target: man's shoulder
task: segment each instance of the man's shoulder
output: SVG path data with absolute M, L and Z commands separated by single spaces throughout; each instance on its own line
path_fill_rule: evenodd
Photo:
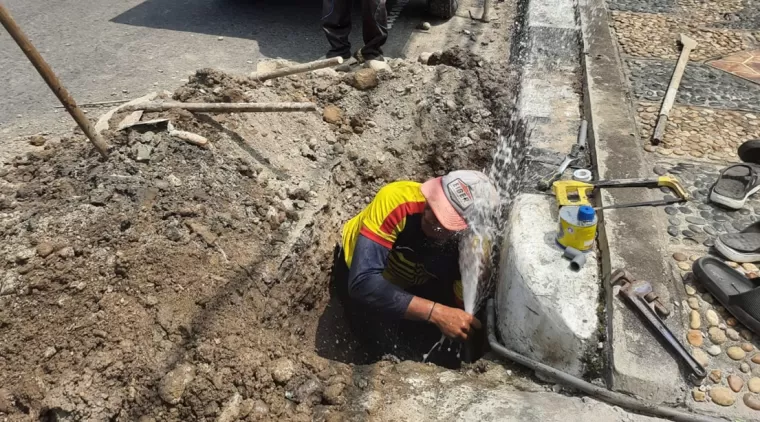
M 406 202 L 425 202 L 425 198 L 421 190 L 421 183 L 412 181 L 396 181 L 383 186 L 378 192 L 376 196 L 377 199 L 393 202 L 400 204 Z

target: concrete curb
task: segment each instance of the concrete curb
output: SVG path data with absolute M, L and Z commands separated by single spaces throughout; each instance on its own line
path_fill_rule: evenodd
M 589 141 L 595 152 L 594 157 L 599 179 L 651 177 L 639 139 L 638 131 L 618 49 L 611 32 L 604 0 L 579 0 L 579 10 L 584 51 L 582 62 L 584 73 L 584 107 L 589 123 Z M 640 396 L 656 403 L 680 404 L 684 402 L 686 388 L 683 376 L 676 361 L 633 313 L 607 287 L 606 294 L 609 375 L 607 384 L 615 390 Z M 668 305 L 677 297 L 673 283 L 663 281 L 672 279 L 671 269 L 667 267 L 664 258 L 667 252 L 660 247 L 668 241 L 647 242 L 664 235 L 666 228 L 658 226 L 655 210 L 650 207 L 603 211 L 599 232 L 600 248 L 602 252 L 602 270 L 604 277 L 617 268 L 628 268 L 636 278 L 652 281 L 656 292 Z M 642 193 L 639 189 L 602 190 L 601 206 L 654 199 L 651 192 Z M 684 328 L 680 323 L 680 308 L 676 307 L 668 325 L 680 338 Z

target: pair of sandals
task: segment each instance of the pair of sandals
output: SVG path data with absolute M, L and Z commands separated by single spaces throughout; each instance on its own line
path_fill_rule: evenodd
M 707 290 L 738 320 L 756 334 L 760 334 L 760 278 L 748 278 L 718 258 L 707 256 L 694 261 L 692 268 L 694 275 Z M 738 154 L 743 163 L 729 166 L 722 171 L 719 178 L 711 189 L 709 198 L 712 202 L 734 210 L 743 208 L 748 198 L 760 190 L 760 140 L 750 140 L 740 146 Z M 720 254 L 737 263 L 760 262 L 760 222 L 756 222 L 740 232 L 720 235 L 715 242 L 715 248 Z

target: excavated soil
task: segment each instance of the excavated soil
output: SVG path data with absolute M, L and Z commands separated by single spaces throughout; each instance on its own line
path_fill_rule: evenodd
M 385 368 L 392 362 L 356 366 L 351 364 L 351 339 L 342 334 L 339 312 L 328 305 L 332 251 L 343 223 L 361 209 L 383 184 L 400 179 L 422 180 L 459 168 L 487 169 L 496 143 L 496 129 L 509 120 L 513 104 L 514 78 L 505 62 L 490 62 L 456 49 L 433 57 L 436 66 L 392 60 L 393 75 L 380 74 L 378 87 L 365 90 L 354 88 L 356 75 L 325 70 L 260 83 L 212 70 L 202 70 L 172 96 L 180 101 L 310 101 L 318 104 L 319 113 L 193 114 L 179 110 L 144 115 L 142 121 L 168 117 L 176 128 L 207 136 L 211 147 L 202 148 L 171 137 L 161 125 L 104 132 L 112 150 L 107 162 L 100 159 L 80 133 L 61 139 L 31 139 L 37 150 L 0 169 L 0 407 L 0 415 L 7 420 L 141 420 L 297 420 L 354 418 L 351 398 L 380 380 L 370 377 L 378 364 Z M 116 113 L 111 123 L 114 128 L 127 113 Z

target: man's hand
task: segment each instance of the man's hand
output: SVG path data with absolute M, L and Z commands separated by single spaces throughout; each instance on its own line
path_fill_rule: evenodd
M 445 306 L 437 303 L 430 317 L 430 321 L 435 324 L 446 337 L 466 341 L 473 328 L 477 329 L 481 329 L 481 324 L 478 319 L 466 312 L 460 309 Z

